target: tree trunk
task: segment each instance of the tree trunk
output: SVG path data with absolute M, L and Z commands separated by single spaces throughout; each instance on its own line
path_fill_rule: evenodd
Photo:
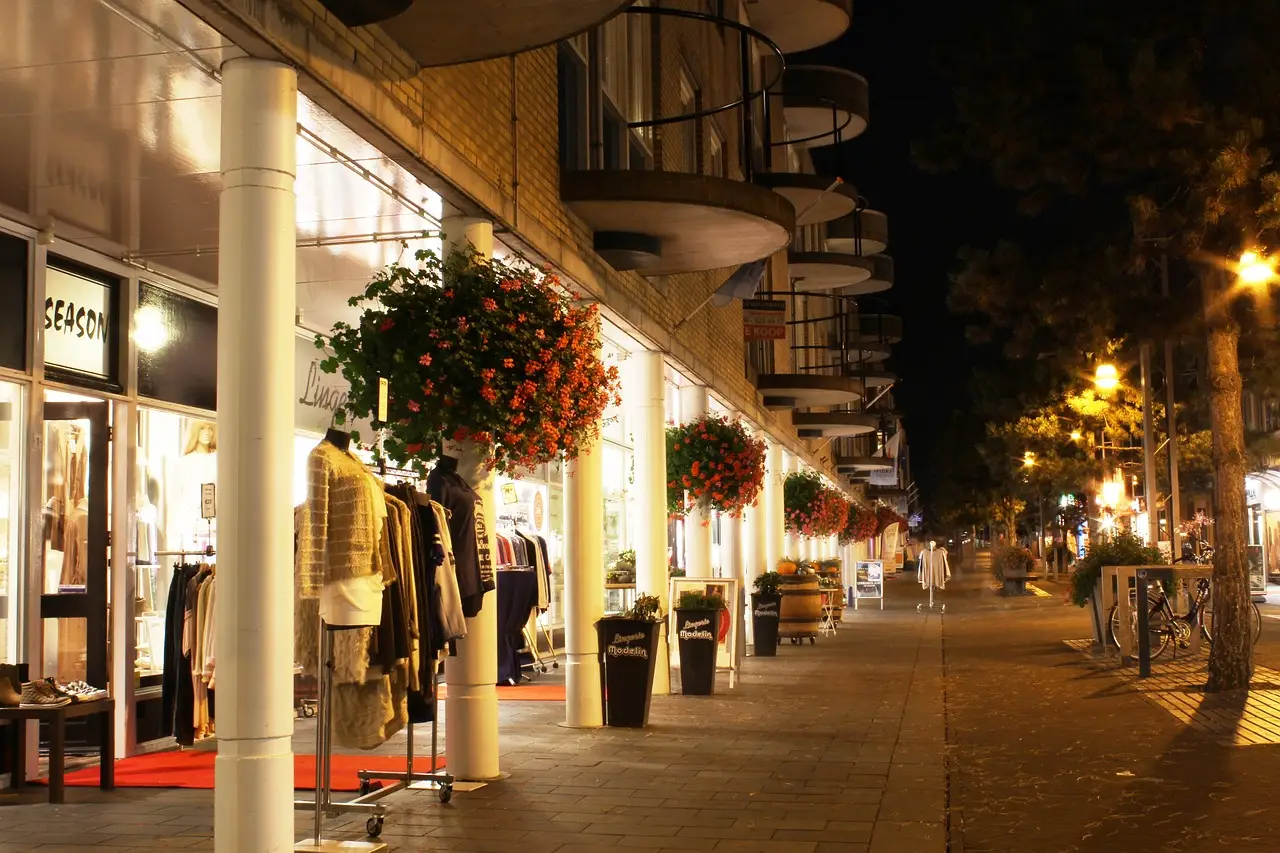
M 1202 285 L 1207 333 L 1207 362 L 1212 420 L 1212 449 L 1215 466 L 1214 518 L 1217 543 L 1213 560 L 1213 642 L 1209 661 L 1207 691 L 1215 692 L 1248 688 L 1252 673 L 1252 639 L 1248 572 L 1245 479 L 1247 473 L 1238 350 L 1239 328 L 1231 313 L 1227 275 L 1216 269 L 1203 274 Z

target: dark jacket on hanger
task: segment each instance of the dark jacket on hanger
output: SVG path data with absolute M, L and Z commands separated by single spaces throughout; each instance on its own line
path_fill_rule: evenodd
M 484 594 L 496 588 L 489 536 L 482 510 L 483 505 L 480 497 L 457 472 L 457 459 L 442 457 L 430 473 L 426 484 L 431 498 L 445 507 L 449 514 L 449 522 L 459 589 L 464 616 L 475 617 L 482 608 Z

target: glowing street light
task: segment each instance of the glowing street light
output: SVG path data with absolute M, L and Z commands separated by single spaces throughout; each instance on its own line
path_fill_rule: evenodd
M 1115 365 L 1108 363 L 1103 363 L 1098 365 L 1095 372 L 1094 381 L 1095 387 L 1100 391 L 1104 393 L 1108 393 L 1115 390 L 1120 384 L 1119 374 Z
M 1082 438 L 1082 433 L 1078 430 L 1073 430 L 1070 434 L 1070 439 L 1073 441 L 1080 441 Z
M 1242 283 L 1251 286 L 1258 286 L 1266 284 L 1276 277 L 1275 261 L 1254 251 L 1245 251 L 1241 256 L 1237 268 L 1237 275 Z
M 1036 463 L 1035 453 L 1026 450 L 1023 457 L 1023 466 L 1029 468 L 1033 467 Z

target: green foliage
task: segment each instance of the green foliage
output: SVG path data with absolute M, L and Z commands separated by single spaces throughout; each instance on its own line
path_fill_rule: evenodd
M 1103 566 L 1142 565 L 1164 564 L 1165 558 L 1159 549 L 1146 546 L 1142 540 L 1128 532 L 1120 532 L 1092 543 L 1084 558 L 1077 562 L 1072 577 L 1072 601 L 1081 608 L 1089 605 Z
M 767 571 L 757 576 L 753 582 L 753 586 L 756 592 L 761 595 L 772 596 L 780 594 L 781 582 L 781 575 L 775 571 Z
M 697 590 L 687 590 L 680 594 L 676 609 L 683 610 L 723 610 L 725 606 L 724 600 L 721 596 Z
M 997 579 L 1004 580 L 1007 575 L 1025 575 L 1031 573 L 1035 563 L 1035 557 L 1029 549 L 1018 546 L 1004 546 L 995 550 L 992 560 L 993 572 Z
M 644 594 L 638 594 L 631 607 L 621 615 L 625 618 L 643 621 L 660 622 L 664 617 L 661 607 L 661 602 L 657 596 Z
M 948 301 L 974 343 L 1008 360 L 975 384 L 974 413 L 1001 429 L 1052 403 L 1116 340 L 1130 357 L 1137 340 L 1170 338 L 1182 345 L 1203 338 L 1200 282 L 1254 245 L 1274 253 L 1280 246 L 1280 169 L 1271 153 L 1280 150 L 1280 56 L 1261 34 L 1280 29 L 1280 5 L 1268 0 L 1241 0 L 1231 4 L 1016 2 L 1010 0 L 977 6 L 958 19 L 939 61 L 953 93 L 953 110 L 940 114 L 938 131 L 916 151 L 919 163 L 938 172 L 976 166 L 987 174 L 1016 212 L 999 243 L 963 252 Z M 1211 476 L 1204 359 L 1187 347 L 1170 377 L 1180 402 L 1179 464 L 1183 490 L 1206 487 Z M 1234 303 L 1245 387 L 1264 393 L 1280 389 L 1280 341 L 1274 333 L 1275 305 L 1257 293 Z M 977 470 L 965 459 L 938 476 L 961 484 L 945 494 L 944 516 L 958 520 L 978 514 L 956 504 L 972 493 L 986 505 L 1012 474 L 987 460 Z M 1024 478 L 1022 494 L 1052 491 L 1087 474 L 1067 461 Z M 1162 266 L 1173 297 L 1160 296 Z

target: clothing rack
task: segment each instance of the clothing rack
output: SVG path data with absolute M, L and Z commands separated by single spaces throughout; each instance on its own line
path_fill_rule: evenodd
M 455 779 L 451 774 L 437 771 L 439 752 L 438 664 L 432 667 L 431 771 L 427 772 L 414 771 L 415 751 L 414 723 L 410 720 L 406 728 L 406 768 L 405 772 L 361 770 L 357 774 L 360 781 L 359 797 L 349 801 L 334 803 L 330 787 L 332 747 L 332 693 L 334 664 L 333 633 L 343 627 L 327 625 L 320 620 L 320 674 L 316 704 L 316 778 L 315 797 L 310 800 L 295 800 L 295 810 L 314 812 L 313 836 L 294 846 L 296 853 L 373 853 L 387 849 L 386 843 L 324 840 L 322 824 L 324 817 L 342 814 L 361 814 L 366 816 L 366 831 L 369 837 L 378 838 L 382 832 L 387 811 L 381 800 L 406 788 L 423 786 L 438 790 L 440 802 L 447 803 L 451 800 Z M 419 474 L 409 470 L 389 468 L 382 462 L 375 466 L 365 466 L 384 478 L 391 477 L 416 481 L 422 479 Z M 394 783 L 375 789 L 371 786 L 374 780 Z

